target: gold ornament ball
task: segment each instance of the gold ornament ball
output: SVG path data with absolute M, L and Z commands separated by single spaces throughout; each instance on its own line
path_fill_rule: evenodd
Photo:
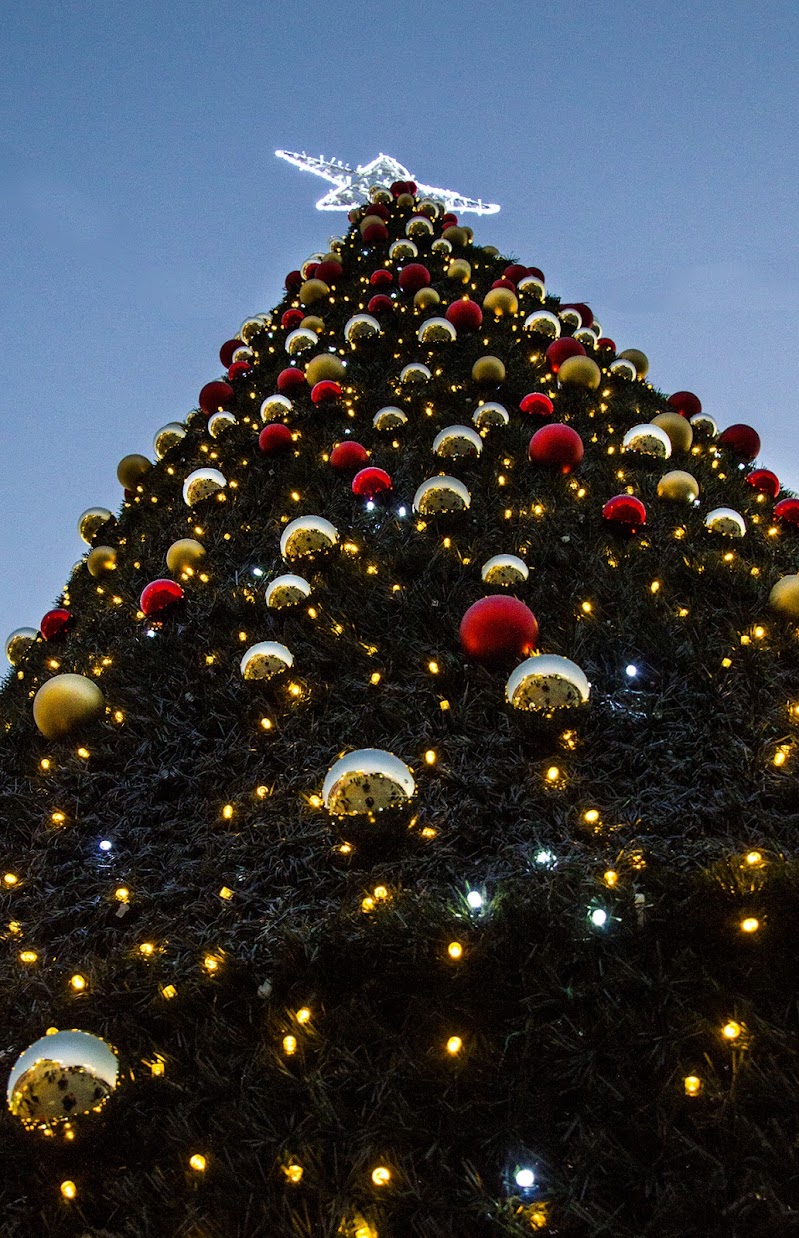
M 449 263 L 446 274 L 448 278 L 463 283 L 468 283 L 471 278 L 471 265 L 466 259 L 456 258 Z
M 64 673 L 55 676 L 43 684 L 36 693 L 33 704 L 33 718 L 38 729 L 47 739 L 59 739 L 94 721 L 103 714 L 105 706 L 104 697 L 96 682 L 78 674 Z
M 106 546 L 99 546 L 92 549 L 87 558 L 87 569 L 92 577 L 99 578 L 114 571 L 117 566 L 118 553 L 116 547 Z
M 497 318 L 515 315 L 518 311 L 518 298 L 509 288 L 491 288 L 484 298 L 482 304 L 483 309 L 491 313 Z
M 5 650 L 7 659 L 12 666 L 16 667 L 39 637 L 39 632 L 32 628 L 20 628 L 11 632 L 6 641 Z
M 484 253 L 491 257 L 499 257 L 499 251 L 496 247 L 491 245 L 483 246 Z
M 414 307 L 418 310 L 424 310 L 440 303 L 441 298 L 438 292 L 433 288 L 428 286 L 420 289 L 414 295 Z
M 409 209 L 414 207 L 415 203 L 415 199 L 413 195 L 409 193 L 400 193 L 396 199 L 396 205 L 401 209 Z
M 313 278 L 305 281 L 300 288 L 298 296 L 301 305 L 305 307 L 311 305 L 324 299 L 330 295 L 330 287 L 324 281 Z
M 300 323 L 300 328 L 308 329 L 314 332 L 317 336 L 322 335 L 325 331 L 325 324 L 323 319 L 316 315 L 307 315 Z
M 472 377 L 475 382 L 487 384 L 498 384 L 504 381 L 506 374 L 505 364 L 498 358 L 490 354 L 477 359 L 472 368 Z
M 566 386 L 578 386 L 593 390 L 599 387 L 601 380 L 601 370 L 594 360 L 586 356 L 571 356 L 561 364 L 557 376 L 560 384 Z
M 10 1073 L 7 1089 L 7 1101 L 10 1112 L 29 1130 L 37 1130 L 52 1135 L 60 1128 L 79 1126 L 102 1108 L 119 1083 L 119 1063 L 116 1053 L 108 1043 L 89 1033 L 78 1030 L 64 1030 L 45 1035 L 20 1054 Z
M 173 422 L 167 424 L 157 431 L 153 441 L 153 446 L 156 457 L 160 460 L 164 455 L 186 437 L 186 428 L 181 423 Z
M 649 361 L 646 355 L 642 351 L 633 348 L 622 351 L 619 355 L 620 358 L 631 362 L 635 368 L 638 378 L 643 380 L 647 375 L 649 368 Z
M 689 421 L 678 413 L 664 412 L 652 417 L 652 423 L 665 431 L 670 440 L 673 451 L 686 452 L 690 450 L 693 440 L 693 431 Z
M 657 493 L 659 498 L 672 502 L 693 503 L 699 496 L 700 490 L 698 482 L 690 473 L 680 470 L 674 470 L 664 474 L 658 482 Z
M 339 758 L 328 770 L 322 789 L 323 804 L 331 816 L 356 816 L 362 814 L 370 815 L 403 806 L 412 800 L 416 792 L 416 785 L 411 769 L 400 759 L 386 750 L 374 749 L 359 749 Z
M 135 490 L 139 483 L 152 467 L 151 461 L 141 454 L 133 453 L 122 458 L 117 467 L 117 476 L 120 483 L 126 490 Z
M 465 228 L 457 225 L 452 225 L 443 230 L 442 237 L 447 240 L 454 246 L 466 246 L 469 242 L 469 236 Z
M 462 225 L 462 229 L 466 235 L 468 243 L 472 243 L 474 238 L 474 231 L 470 226 L 466 225 Z
M 775 583 L 769 594 L 769 604 L 772 609 L 787 618 L 799 621 L 799 575 L 791 574 L 783 577 Z
M 331 353 L 323 353 L 316 356 L 306 363 L 305 370 L 306 380 L 311 387 L 324 380 L 330 380 L 341 383 L 346 373 L 343 361 L 337 356 Z
M 166 553 L 166 563 L 169 571 L 175 574 L 181 574 L 190 569 L 194 570 L 207 554 L 203 545 L 194 539 L 187 538 L 177 540 L 171 544 Z
M 78 521 L 78 532 L 83 541 L 90 545 L 98 532 L 107 522 L 113 519 L 113 514 L 109 509 L 97 507 L 88 509 L 82 513 Z

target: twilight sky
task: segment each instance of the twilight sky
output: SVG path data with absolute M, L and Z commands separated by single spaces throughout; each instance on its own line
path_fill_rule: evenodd
M 650 378 L 666 392 L 689 387 L 721 425 L 750 421 L 763 440 L 762 462 L 798 491 L 796 324 L 799 320 L 797 64 L 799 60 L 799 9 L 791 2 L 597 0 L 581 7 L 522 0 L 351 4 L 338 0 L 250 4 L 239 10 L 211 0 L 70 1 L 69 5 L 13 5 L 4 13 L 0 191 L 0 342 L 7 372 L 0 391 L 4 483 L 0 491 L 0 640 L 18 625 L 36 627 L 84 550 L 75 521 L 89 505 L 119 506 L 116 463 L 128 451 L 152 455 L 153 432 L 192 409 L 202 383 L 219 375 L 218 347 L 249 314 L 268 309 L 279 299 L 284 274 L 346 227 L 346 217 L 313 210 L 326 185 L 272 157 L 277 146 L 362 164 L 384 150 L 420 179 L 503 204 L 499 216 L 470 219 L 477 238 L 544 270 L 551 292 L 590 304 L 619 347 L 641 347 L 651 359 Z

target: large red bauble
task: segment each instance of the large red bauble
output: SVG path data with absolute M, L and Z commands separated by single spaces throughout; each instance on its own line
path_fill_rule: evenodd
M 281 326 L 286 330 L 291 331 L 299 327 L 305 316 L 304 311 L 296 308 L 292 308 L 285 311 L 281 317 Z
M 737 423 L 725 429 L 719 436 L 718 443 L 728 448 L 736 455 L 745 460 L 752 460 L 758 455 L 761 445 L 759 436 L 754 428 L 744 423 Z
M 308 262 L 304 264 L 304 280 L 310 280 L 316 277 L 316 273 L 320 264 L 317 262 Z
M 531 462 L 556 469 L 564 475 L 570 473 L 583 460 L 584 448 L 582 440 L 577 432 L 569 426 L 561 424 L 550 424 L 539 429 L 529 442 L 528 453 Z
M 417 189 L 416 183 L 410 180 L 404 181 L 399 180 L 392 183 L 390 190 L 393 196 L 397 197 L 404 193 L 415 194 Z
M 362 229 L 362 239 L 366 245 L 371 245 L 378 244 L 388 239 L 388 230 L 383 222 L 376 218 Z
M 527 267 L 527 274 L 532 276 L 538 279 L 543 283 L 545 283 L 545 278 L 543 272 L 539 268 L 535 267 Z
M 336 283 L 343 273 L 342 265 L 338 261 L 329 260 L 319 263 L 314 273 L 314 278 L 321 280 L 329 285 Z
M 555 340 L 546 350 L 546 357 L 552 372 L 556 374 L 565 360 L 573 356 L 586 356 L 586 350 L 579 342 L 571 337 L 562 337 Z
M 285 276 L 285 287 L 289 293 L 293 293 L 298 292 L 304 281 L 301 271 L 297 270 L 292 270 Z
M 538 624 L 535 616 L 528 606 L 516 598 L 503 594 L 487 596 L 474 603 L 463 616 L 459 629 L 461 646 L 466 656 L 479 661 L 492 662 L 525 657 L 535 649 L 538 636 Z
M 390 475 L 382 469 L 371 466 L 362 469 L 353 477 L 352 486 L 353 494 L 370 500 L 392 489 L 392 481 Z
M 748 474 L 745 480 L 756 490 L 766 494 L 774 498 L 778 495 L 780 488 L 780 483 L 776 474 L 767 469 L 758 469 Z
M 312 387 L 311 396 L 313 403 L 318 405 L 331 402 L 337 400 L 343 391 L 340 384 L 332 380 L 321 380 Z
M 458 216 L 454 213 L 450 212 L 446 212 L 442 217 L 441 221 L 443 229 L 450 226 L 458 226 Z
M 520 402 L 520 411 L 533 415 L 545 417 L 553 415 L 554 411 L 554 406 L 552 400 L 543 393 L 537 392 L 525 395 Z
M 381 288 L 391 286 L 395 280 L 392 272 L 384 268 L 378 268 L 370 275 L 370 284 L 375 287 Z
M 504 288 L 514 292 L 516 292 L 516 284 L 508 278 L 503 277 L 496 280 L 491 285 L 492 289 L 500 288 Z
M 384 314 L 393 310 L 394 304 L 390 297 L 384 294 L 378 293 L 371 298 L 367 304 L 367 308 L 368 312 L 374 315 Z
M 700 399 L 693 393 L 688 391 L 678 391 L 668 397 L 667 403 L 682 415 L 688 418 L 697 415 L 701 412 L 702 407 Z
M 398 282 L 401 289 L 408 292 L 415 292 L 431 283 L 430 271 L 421 263 L 412 263 L 399 270 Z
M 296 367 L 287 367 L 278 374 L 276 384 L 279 392 L 284 393 L 292 390 L 296 390 L 306 385 L 305 372 Z
M 580 315 L 581 319 L 581 326 L 584 328 L 589 328 L 593 325 L 594 318 L 593 314 L 589 307 L 584 303 L 561 303 L 561 309 L 566 309 L 568 308 L 576 310 Z
M 390 212 L 384 204 L 380 203 L 370 203 L 368 207 L 364 207 L 364 217 L 369 216 L 375 216 L 384 221 L 388 221 L 390 217 Z
M 479 329 L 483 321 L 483 313 L 479 304 L 469 299 L 460 299 L 449 305 L 445 312 L 446 319 L 459 331 L 474 331 Z
M 786 498 L 776 504 L 773 510 L 774 518 L 781 522 L 795 526 L 799 526 L 799 499 L 795 498 Z
M 236 339 L 230 339 L 223 344 L 220 349 L 219 356 L 221 364 L 227 369 L 232 363 L 234 353 L 238 348 L 243 346 L 243 341 Z
M 252 367 L 250 363 L 246 361 L 241 361 L 235 362 L 228 368 L 228 379 L 231 381 L 240 376 L 251 371 Z
M 261 430 L 258 439 L 259 450 L 265 455 L 270 456 L 278 455 L 289 449 L 292 444 L 292 433 L 288 426 L 281 423 L 270 423 Z
M 54 608 L 44 615 L 40 623 L 40 631 L 44 640 L 51 640 L 65 634 L 73 622 L 73 614 L 65 608 Z
M 597 347 L 601 349 L 607 349 L 615 353 L 616 351 L 616 344 L 611 338 L 603 336 L 597 340 Z
M 363 467 L 368 460 L 368 453 L 366 448 L 358 442 L 353 440 L 347 440 L 337 444 L 333 449 L 330 455 L 329 462 L 332 468 L 340 473 L 353 472 Z
M 646 508 L 642 501 L 636 497 L 625 494 L 621 494 L 612 498 L 603 506 L 602 517 L 605 521 L 623 532 L 634 533 L 646 522 Z
M 234 403 L 235 395 L 233 389 L 228 383 L 220 381 L 213 381 L 205 385 L 201 390 L 199 396 L 199 406 L 206 413 L 210 415 L 219 411 L 226 410 Z
M 142 592 L 139 601 L 139 609 L 147 616 L 151 616 L 162 611 L 170 606 L 183 599 L 184 592 L 180 584 L 168 578 L 160 578 L 147 585 Z
M 518 264 L 509 264 L 505 269 L 503 273 L 503 277 L 512 283 L 515 287 L 521 279 L 525 278 L 528 274 L 529 269 L 525 266 Z

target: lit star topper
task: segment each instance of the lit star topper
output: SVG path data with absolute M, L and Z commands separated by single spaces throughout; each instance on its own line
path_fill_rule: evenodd
M 340 161 L 317 158 L 301 153 L 277 150 L 275 155 L 304 170 L 311 172 L 333 183 L 334 188 L 316 202 L 317 209 L 347 211 L 368 201 L 370 188 L 375 185 L 387 186 L 398 180 L 416 180 L 418 194 L 442 201 L 446 209 L 461 213 L 493 214 L 501 210 L 499 205 L 467 197 L 453 191 L 420 183 L 396 160 L 381 153 L 369 163 L 351 168 Z

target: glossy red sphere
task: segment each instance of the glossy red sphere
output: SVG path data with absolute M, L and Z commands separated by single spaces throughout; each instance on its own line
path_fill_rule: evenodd
M 167 578 L 161 578 L 152 582 L 145 587 L 141 594 L 139 602 L 139 609 L 147 616 L 151 616 L 160 612 L 182 600 L 184 593 L 179 583 Z
M 384 223 L 378 219 L 374 219 L 374 221 L 369 223 L 366 227 L 362 229 L 362 238 L 365 244 L 370 245 L 377 244 L 388 239 L 388 231 Z
M 736 423 L 723 431 L 719 436 L 718 441 L 719 445 L 726 447 L 735 455 L 747 461 L 753 460 L 759 454 L 761 443 L 757 431 L 752 427 L 744 423 Z
M 524 278 L 528 275 L 529 271 L 527 267 L 520 264 L 509 264 L 505 269 L 503 273 L 503 278 L 511 282 L 514 287 Z
M 260 431 L 258 441 L 259 449 L 264 455 L 272 456 L 280 454 L 288 450 L 292 444 L 292 433 L 288 426 L 281 423 L 270 423 Z
M 401 269 L 398 278 L 399 287 L 405 292 L 415 292 L 431 283 L 430 271 L 422 263 L 411 263 Z
M 550 424 L 539 429 L 529 442 L 528 453 L 531 462 L 556 470 L 565 475 L 569 473 L 583 461 L 584 447 L 581 437 L 572 427 L 561 424 Z
M 281 326 L 289 332 L 299 327 L 305 316 L 304 311 L 296 308 L 292 308 L 285 311 L 281 317 Z
M 392 311 L 394 307 L 394 303 L 389 296 L 379 293 L 371 297 L 367 305 L 368 312 L 374 315 L 381 315 Z
M 373 287 L 382 288 L 388 287 L 392 285 L 394 281 L 394 276 L 392 272 L 384 268 L 378 268 L 370 275 L 370 283 Z
M 516 284 L 511 280 L 505 277 L 496 280 L 491 284 L 492 289 L 503 288 L 513 292 L 516 292 Z
M 608 523 L 620 530 L 625 532 L 634 533 L 646 523 L 646 508 L 641 500 L 631 495 L 621 494 L 610 499 L 604 506 L 602 510 L 602 518 Z
M 235 398 L 234 390 L 228 383 L 220 381 L 213 381 L 205 385 L 201 390 L 199 396 L 199 406 L 206 413 L 210 415 L 217 412 L 229 409 Z
M 702 408 L 701 401 L 694 393 L 687 391 L 678 391 L 668 397 L 667 403 L 682 415 L 689 418 L 700 413 Z
M 601 349 L 607 349 L 615 353 L 616 351 L 616 344 L 611 338 L 603 336 L 597 340 L 597 347 Z
M 236 339 L 230 339 L 223 344 L 220 349 L 219 354 L 220 362 L 226 369 L 231 365 L 234 353 L 238 348 L 243 346 L 243 341 Z
M 520 402 L 520 407 L 521 411 L 536 416 L 547 417 L 553 415 L 554 407 L 552 400 L 543 393 L 537 392 L 525 395 Z
M 368 450 L 360 443 L 353 440 L 346 440 L 337 444 L 330 454 L 329 462 L 332 468 L 339 473 L 353 472 L 363 468 L 368 460 Z
M 557 374 L 560 367 L 567 358 L 574 356 L 586 356 L 586 350 L 579 342 L 571 337 L 561 337 L 552 342 L 546 350 L 547 361 L 552 372 Z
M 774 518 L 783 523 L 795 526 L 799 526 L 799 498 L 786 498 L 775 505 L 773 512 Z
M 334 285 L 344 272 L 342 266 L 338 261 L 328 260 L 318 264 L 314 273 L 314 278 L 319 279 L 329 285 Z
M 304 387 L 306 383 L 304 371 L 296 367 L 287 367 L 278 374 L 276 384 L 279 392 L 284 393 Z
M 487 596 L 474 603 L 463 616 L 459 630 L 461 647 L 466 656 L 479 661 L 493 662 L 526 657 L 536 646 L 538 635 L 538 624 L 535 616 L 528 606 L 515 597 L 503 594 Z
M 40 631 L 44 640 L 51 640 L 65 634 L 73 622 L 74 617 L 70 611 L 64 608 L 54 608 L 44 615 L 40 623 Z
M 299 270 L 292 270 L 285 276 L 285 287 L 289 293 L 294 293 L 298 291 L 304 281 L 302 274 Z
M 756 469 L 746 476 L 746 481 L 756 490 L 766 494 L 776 499 L 780 489 L 780 482 L 776 474 L 767 469 Z
M 390 475 L 382 469 L 372 466 L 361 469 L 352 480 L 352 491 L 356 496 L 368 499 L 372 499 L 392 489 L 392 481 Z
M 252 367 L 250 362 L 244 360 L 232 363 L 228 369 L 228 380 L 232 380 L 251 371 Z
M 313 403 L 318 405 L 335 401 L 340 397 L 342 390 L 341 385 L 333 380 L 321 380 L 312 387 L 311 396 Z
M 479 329 L 483 321 L 483 313 L 479 304 L 471 299 L 461 299 L 454 302 L 448 306 L 445 312 L 446 319 L 459 331 L 474 331 Z

